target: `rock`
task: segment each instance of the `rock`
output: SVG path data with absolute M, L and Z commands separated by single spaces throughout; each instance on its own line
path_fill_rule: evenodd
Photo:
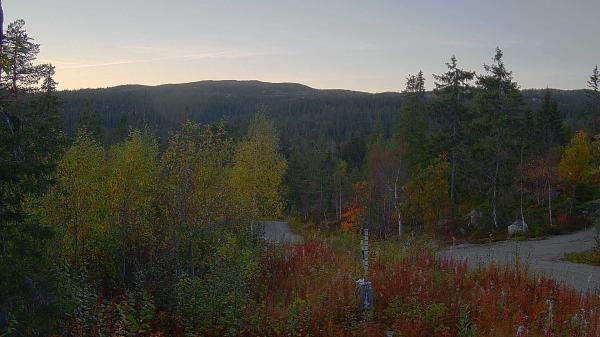
M 473 209 L 465 216 L 465 220 L 467 220 L 467 222 L 466 227 L 471 229 L 476 228 L 479 226 L 483 217 L 483 212 L 477 209 Z
M 517 233 L 524 232 L 528 231 L 528 226 L 526 222 L 520 219 L 516 220 L 512 224 L 507 227 L 508 232 L 508 236 L 511 237 L 515 234 Z
M 357 289 L 359 300 L 359 308 L 361 312 L 365 312 L 373 308 L 373 287 L 371 282 L 364 279 L 360 279 L 356 281 Z

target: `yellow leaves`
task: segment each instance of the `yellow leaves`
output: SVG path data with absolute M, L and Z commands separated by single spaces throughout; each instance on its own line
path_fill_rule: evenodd
M 262 218 L 275 218 L 281 216 L 284 206 L 284 202 L 281 189 L 284 175 L 287 169 L 287 163 L 283 157 L 278 151 L 278 139 L 274 128 L 272 124 L 263 113 L 258 113 L 254 118 L 250 126 L 247 136 L 236 146 L 231 175 L 231 184 L 238 203 L 239 211 L 252 221 Z
M 158 246 L 173 245 L 182 250 L 191 247 L 199 226 L 221 223 L 225 219 L 254 221 L 261 217 L 278 217 L 284 206 L 281 187 L 287 164 L 277 150 L 278 141 L 273 126 L 263 115 L 257 115 L 246 138 L 237 145 L 233 160 L 233 147 L 222 126 L 201 127 L 192 123 L 184 124 L 181 131 L 173 135 L 161 158 L 157 140 L 145 132 L 133 131 L 123 143 L 112 146 L 107 153 L 89 134 L 82 133 L 72 145 L 58 164 L 57 183 L 46 195 L 39 215 L 56 228 L 60 242 L 60 250 L 67 261 L 79 266 L 87 262 L 119 258 L 121 270 L 130 269 L 136 259 L 153 254 Z
M 125 143 L 114 146 L 109 150 L 109 171 L 106 181 L 108 188 L 109 210 L 114 228 L 133 236 L 139 236 L 145 240 L 152 240 L 153 207 L 156 199 L 156 191 L 159 185 L 158 176 L 159 171 L 158 160 L 158 146 L 155 139 L 138 131 L 132 131 Z
M 570 144 L 566 148 L 558 166 L 558 172 L 561 180 L 573 188 L 580 184 L 588 182 L 596 172 L 596 170 L 593 164 L 594 159 L 591 145 L 586 133 L 579 130 L 571 140 Z
M 167 221 L 173 225 L 185 223 L 189 226 L 212 223 L 223 220 L 225 214 L 228 210 L 229 189 L 227 185 L 228 160 L 230 156 L 231 141 L 225 135 L 222 127 L 214 127 L 208 126 L 203 129 L 197 124 L 188 122 L 183 125 L 182 130 L 171 137 L 169 144 L 162 158 L 165 204 L 165 211 L 170 214 Z
M 45 220 L 48 224 L 54 226 L 60 235 L 61 245 L 66 253 L 64 257 L 68 260 L 78 260 L 81 255 L 85 254 L 85 243 L 91 239 L 96 239 L 104 235 L 106 231 L 105 221 L 106 209 L 105 187 L 103 181 L 106 170 L 105 154 L 103 148 L 88 134 L 82 132 L 58 163 L 57 174 L 57 184 L 45 195 L 42 206 Z
M 403 207 L 403 211 L 404 215 L 417 221 L 432 226 L 440 219 L 442 211 L 446 209 L 449 203 L 448 190 L 448 183 L 449 165 L 447 161 L 438 158 L 424 169 L 418 171 L 415 177 L 404 187 L 407 200 Z

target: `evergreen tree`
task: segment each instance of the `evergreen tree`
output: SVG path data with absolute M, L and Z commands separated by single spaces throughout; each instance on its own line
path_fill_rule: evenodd
M 449 152 L 450 166 L 450 173 L 449 194 L 451 205 L 451 212 L 450 216 L 454 219 L 454 207 L 456 203 L 456 191 L 458 168 L 463 159 L 465 151 L 467 131 L 466 128 L 469 122 L 468 110 L 465 105 L 465 102 L 469 97 L 471 93 L 469 82 L 473 80 L 475 73 L 471 71 L 467 71 L 459 68 L 454 54 L 446 65 L 448 69 L 446 73 L 439 75 L 434 75 L 435 81 L 435 92 L 440 100 L 439 108 L 440 110 L 437 115 L 438 123 L 441 128 L 442 144 L 442 148 Z
M 404 156 L 403 162 L 408 171 L 413 174 L 418 165 L 424 164 L 427 158 L 427 149 L 428 141 L 426 136 L 427 126 L 427 103 L 425 95 L 425 79 L 422 71 L 418 71 L 417 75 L 409 75 L 406 82 L 406 87 L 404 92 L 405 96 L 402 106 L 401 116 L 399 122 L 394 138 L 394 142 Z
M 50 285 L 50 266 L 45 258 L 46 245 L 49 241 L 51 230 L 35 216 L 28 216 L 25 207 L 32 207 L 47 188 L 53 177 L 54 162 L 61 150 L 61 132 L 58 118 L 58 103 L 54 95 L 56 84 L 52 78 L 54 69 L 49 65 L 39 66 L 34 65 L 39 49 L 24 29 L 24 21 L 19 20 L 9 25 L 0 57 L 3 73 L 0 91 L 0 327 L 0 335 L 4 335 L 6 327 L 2 322 L 8 322 L 8 316 L 15 322 L 16 328 L 38 326 L 40 332 L 48 326 L 48 316 L 40 323 L 38 313 L 49 306 L 45 301 Z M 31 284 L 39 284 L 33 289 Z M 27 100 L 23 99 L 27 93 Z
M 558 106 L 552 95 L 551 89 L 545 89 L 544 98 L 541 106 L 534 118 L 534 128 L 529 129 L 529 133 L 533 130 L 539 133 L 542 146 L 541 150 L 545 153 L 548 153 L 553 145 L 561 142 L 562 138 L 562 117 L 558 109 Z M 537 139 L 529 139 L 529 142 L 533 143 Z
M 589 80 L 588 79 L 587 85 L 589 89 L 587 93 L 587 112 L 591 130 L 595 133 L 600 132 L 600 72 L 597 65 L 596 65 L 593 70 Z
M 85 104 L 84 108 L 80 112 L 78 124 L 78 129 L 82 129 L 87 131 L 94 137 L 99 140 L 101 139 L 102 131 L 102 122 L 101 118 L 96 109 L 95 102 L 92 100 L 88 100 Z
M 504 53 L 497 47 L 492 65 L 484 65 L 486 74 L 477 77 L 477 83 L 478 89 L 476 97 L 477 116 L 472 127 L 480 132 L 479 139 L 480 157 L 476 159 L 481 167 L 479 175 L 488 193 L 492 218 L 495 227 L 498 228 L 501 218 L 499 213 L 501 209 L 499 203 L 510 185 L 513 169 L 516 165 L 514 153 L 518 153 L 517 139 L 515 135 L 522 129 L 518 125 L 522 115 L 522 99 L 517 83 L 513 81 L 511 71 L 507 70 L 502 59 Z
M 34 43 L 32 38 L 26 33 L 24 20 L 19 20 L 10 23 L 7 29 L 3 49 L 3 53 L 7 59 L 6 73 L 3 80 L 9 91 L 13 106 L 15 111 L 21 111 L 21 96 L 25 93 L 29 92 L 34 89 L 40 80 L 42 67 L 34 64 L 40 49 L 39 44 Z

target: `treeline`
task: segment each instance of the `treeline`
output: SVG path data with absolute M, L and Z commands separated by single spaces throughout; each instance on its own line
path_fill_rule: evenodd
M 353 184 L 354 201 L 346 208 L 346 216 L 341 217 L 343 228 L 360 227 L 366 222 L 381 236 L 400 235 L 407 230 L 437 234 L 449 239 L 459 237 L 487 237 L 495 232 L 501 233 L 512 223 L 518 231 L 532 229 L 532 235 L 540 235 L 584 226 L 592 220 L 588 215 L 597 211 L 589 202 L 598 198 L 598 186 L 590 181 L 598 172 L 580 168 L 581 160 L 593 166 L 599 162 L 600 157 L 591 150 L 597 145 L 581 130 L 568 146 L 563 148 L 573 133 L 566 125 L 551 91 L 547 89 L 539 107 L 534 109 L 524 104 L 522 92 L 503 61 L 503 52 L 497 48 L 492 63 L 484 65 L 484 72 L 480 74 L 460 68 L 454 55 L 447 64 L 447 72 L 435 76 L 433 95 L 426 93 L 423 72 L 408 77 L 400 117 L 392 135 L 386 138 L 382 128 L 375 128 L 368 143 L 363 172 L 364 183 Z M 586 130 L 592 134 L 598 132 L 598 78 L 596 68 L 591 76 L 586 104 L 587 113 Z M 587 150 L 573 150 L 585 142 L 590 156 L 583 155 Z M 570 151 L 580 151 L 574 160 Z
M 467 230 L 464 215 L 480 213 L 488 218 L 478 220 L 502 229 L 521 216 L 514 213 L 515 205 L 520 209 L 519 183 L 522 170 L 530 176 L 533 169 L 525 169 L 533 159 L 530 154 L 541 149 L 540 125 L 550 123 L 542 128 L 553 129 L 550 147 L 559 150 L 577 130 L 585 129 L 591 136 L 595 133 L 593 122 L 595 114 L 589 97 L 593 91 L 520 90 L 508 70 L 505 78 L 493 80 L 516 88 L 500 90 L 510 95 L 501 103 L 492 97 L 484 98 L 484 93 L 492 94 L 494 83 L 485 85 L 481 78 L 492 73 L 484 69 L 481 75 L 474 74 L 460 86 L 460 112 L 453 112 L 451 93 L 441 87 L 433 92 L 406 87 L 402 93 L 369 94 L 345 91 L 316 90 L 301 85 L 227 81 L 207 82 L 151 87 L 129 86 L 104 89 L 61 92 L 67 130 L 76 130 L 78 126 L 86 126 L 96 132 L 105 144 L 118 141 L 127 135 L 129 128 L 151 127 L 160 138 L 160 147 L 164 148 L 168 133 L 187 119 L 207 123 L 225 122 L 225 127 L 235 140 L 246 131 L 248 117 L 258 108 L 264 109 L 273 121 L 281 138 L 281 149 L 290 166 L 286 178 L 288 212 L 320 224 L 336 226 L 343 221 L 348 224 L 351 219 L 344 220 L 343 212 L 349 212 L 356 194 L 351 185 L 366 180 L 371 175 L 380 175 L 370 185 L 376 189 L 386 189 L 388 195 L 378 194 L 379 210 L 371 209 L 371 223 L 384 224 L 386 235 L 397 232 L 400 208 L 405 207 L 405 224 L 422 230 L 424 220 L 409 215 L 431 209 L 426 204 L 412 205 L 406 203 L 409 178 L 415 177 L 434 160 L 448 163 L 448 195 L 455 205 L 449 208 L 445 202 L 440 217 L 457 223 L 457 230 Z M 393 168 L 368 168 L 369 154 L 375 158 L 393 158 L 384 162 L 402 161 Z M 494 162 L 499 162 L 498 179 L 489 179 L 486 172 L 495 171 Z M 490 197 L 497 193 L 495 217 Z M 489 139 L 489 131 L 501 135 L 498 140 Z M 372 147 L 379 138 L 386 146 Z M 521 148 L 516 142 L 524 144 L 521 171 Z M 435 78 L 443 86 L 450 86 L 441 78 Z M 559 193 L 558 186 L 553 186 L 552 195 Z M 423 189 L 414 181 L 412 189 Z M 477 154 L 483 145 L 487 152 Z M 498 109 L 509 109 L 496 116 Z M 494 160 L 494 150 L 499 156 L 499 160 Z M 402 151 L 407 158 L 398 159 Z M 498 104 L 515 106 L 491 107 Z M 397 172 L 383 174 L 386 169 Z M 529 138 L 518 141 L 515 137 L 525 137 Z M 498 185 L 490 190 L 489 183 Z M 454 129 L 453 122 L 461 124 Z

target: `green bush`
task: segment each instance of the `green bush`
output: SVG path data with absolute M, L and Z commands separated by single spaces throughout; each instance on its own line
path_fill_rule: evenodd
M 260 255 L 262 251 L 262 247 L 259 242 L 247 237 L 238 236 L 222 231 L 209 246 L 213 248 L 210 254 L 211 258 L 207 270 L 197 275 L 184 275 L 180 277 L 176 285 L 177 299 L 177 312 L 181 323 L 185 328 L 187 335 L 198 336 L 208 333 L 215 335 L 228 336 L 239 335 L 251 320 L 253 313 L 254 295 L 258 289 L 256 279 L 260 272 Z

